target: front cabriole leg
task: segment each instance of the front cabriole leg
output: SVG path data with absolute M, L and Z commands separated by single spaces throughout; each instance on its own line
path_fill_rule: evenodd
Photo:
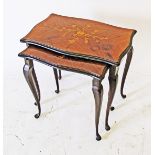
M 118 78 L 118 68 L 113 66 L 111 66 L 109 70 L 109 87 L 108 100 L 106 112 L 105 124 L 105 128 L 107 131 L 110 130 L 110 127 L 108 123 L 109 113 L 109 112 L 111 108 L 112 103 L 114 96 L 117 84 Z
M 39 117 L 41 113 L 40 98 L 40 91 L 39 86 L 35 72 L 33 64 L 33 60 L 29 59 L 26 58 L 25 60 L 25 64 L 23 68 L 23 72 L 26 80 L 28 84 L 35 99 L 36 103 L 38 107 L 38 113 L 34 115 L 36 116 L 33 117 L 38 118 L 39 118 Z
M 99 140 L 97 141 L 101 140 L 101 137 L 98 132 L 98 127 L 100 114 L 102 102 L 103 94 L 103 87 L 101 83 L 101 80 L 97 79 L 94 78 L 92 82 L 92 90 L 94 95 L 95 103 L 95 118 L 96 132 L 96 140 Z
M 126 98 L 126 95 L 123 93 L 124 85 L 128 71 L 128 70 L 130 66 L 131 61 L 133 53 L 133 48 L 132 46 L 129 52 L 128 52 L 125 66 L 123 75 L 121 85 L 121 89 L 120 93 L 121 91 L 121 96 L 124 98 Z

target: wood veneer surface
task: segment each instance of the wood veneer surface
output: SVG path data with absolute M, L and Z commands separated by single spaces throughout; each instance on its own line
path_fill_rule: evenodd
M 19 54 L 20 57 L 29 58 L 37 60 L 49 65 L 60 68 L 61 69 L 68 70 L 76 72 L 78 72 L 92 76 L 99 78 L 103 78 L 106 72 L 108 67 L 107 66 L 100 63 L 95 63 L 91 61 L 84 61 L 70 57 L 62 55 L 63 54 L 58 54 L 54 52 L 41 48 L 39 48 L 35 46 L 29 46 L 29 47 L 20 53 Z
M 52 14 L 44 20 L 35 26 L 33 28 L 25 37 L 20 40 L 29 44 L 34 44 L 38 46 L 43 46 L 41 47 L 46 48 L 55 52 L 61 53 L 72 56 L 92 60 L 99 61 L 104 63 L 105 62 L 114 65 L 119 65 L 121 59 L 126 53 L 131 45 L 132 39 L 137 30 L 123 28 L 114 26 L 99 22 L 85 19 L 71 17 L 63 16 L 55 14 Z

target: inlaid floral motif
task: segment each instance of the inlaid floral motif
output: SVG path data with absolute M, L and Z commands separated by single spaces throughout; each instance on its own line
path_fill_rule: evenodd
M 101 49 L 99 50 L 109 50 L 113 47 L 111 45 L 107 44 L 103 44 L 103 41 L 108 39 L 108 37 L 104 36 L 98 36 L 99 32 L 99 30 L 95 29 L 96 30 L 92 29 L 91 31 L 91 27 L 90 25 L 86 25 L 82 27 L 78 26 L 73 24 L 73 25 L 66 27 L 68 26 L 64 27 L 55 27 L 54 30 L 61 32 L 65 32 L 62 35 L 62 37 L 70 36 L 70 40 L 69 38 L 67 47 L 69 47 L 74 44 L 77 43 L 78 43 L 79 39 L 82 39 L 85 44 L 89 44 L 90 48 L 93 52 L 94 51 Z M 90 44 L 90 42 L 93 42 L 93 45 Z
M 95 21 L 85 19 L 63 16 L 53 14 L 47 18 L 34 27 L 28 35 L 21 39 L 21 41 L 34 43 L 36 44 L 63 54 L 84 58 L 92 60 L 103 61 L 110 61 L 113 63 L 118 63 L 122 55 L 128 47 L 136 31 L 131 29 L 127 29 Z

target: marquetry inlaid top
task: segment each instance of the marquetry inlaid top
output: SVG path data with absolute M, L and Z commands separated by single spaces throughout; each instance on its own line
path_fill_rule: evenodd
M 136 31 L 131 29 L 122 28 L 91 20 L 76 18 L 52 14 L 50 16 L 35 26 L 25 37 L 21 39 L 22 42 L 26 42 L 29 44 L 33 44 L 38 45 L 56 52 L 62 53 L 66 55 L 74 56 L 87 59 L 103 62 L 106 62 L 112 64 L 119 65 L 121 59 L 131 46 L 132 39 Z

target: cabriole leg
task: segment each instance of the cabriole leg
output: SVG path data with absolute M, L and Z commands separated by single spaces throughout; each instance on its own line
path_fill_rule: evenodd
M 33 64 L 33 61 L 30 59 L 25 59 L 25 64 L 23 68 L 23 72 L 26 80 L 28 84 L 35 99 L 36 103 L 38 107 L 38 111 L 37 115 L 36 113 L 34 117 L 36 118 L 40 118 L 39 117 L 41 113 L 40 98 L 40 91 L 39 86 L 35 72 Z
M 118 76 L 118 68 L 116 67 L 111 66 L 109 70 L 109 87 L 108 100 L 106 112 L 105 124 L 105 128 L 107 131 L 110 130 L 110 127 L 108 123 L 109 113 L 109 112 L 111 108 L 112 103 L 114 96 L 117 84 Z
M 133 48 L 132 46 L 129 52 L 128 52 L 125 66 L 123 75 L 121 85 L 121 90 L 120 90 L 122 98 L 126 98 L 126 95 L 123 93 L 124 85 L 128 71 L 132 57 L 133 53 Z
M 92 90 L 94 95 L 95 103 L 95 118 L 96 132 L 96 140 L 99 140 L 97 141 L 101 140 L 101 137 L 98 132 L 98 127 L 100 114 L 102 102 L 103 94 L 103 87 L 101 83 L 101 80 L 95 79 L 94 77 L 92 84 L 93 85 Z

